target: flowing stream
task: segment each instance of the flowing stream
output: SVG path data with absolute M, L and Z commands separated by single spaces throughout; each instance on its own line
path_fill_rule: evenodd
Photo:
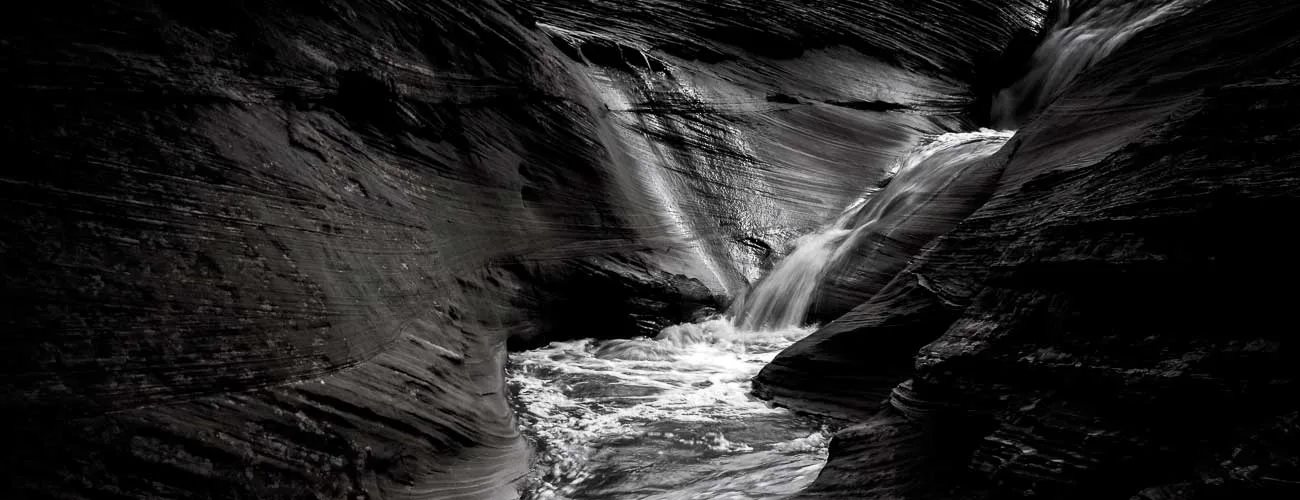
M 525 486 L 524 499 L 639 499 L 706 500 L 774 499 L 795 493 L 812 482 L 825 460 L 830 431 L 819 423 L 767 405 L 750 395 L 750 379 L 782 349 L 811 332 L 807 327 L 761 332 L 737 330 L 727 319 L 715 319 L 701 323 L 675 326 L 663 330 L 655 339 L 556 342 L 545 348 L 514 354 L 508 368 L 513 399 L 526 433 L 538 450 L 538 461 Z
M 1014 132 L 987 130 L 932 136 L 893 162 L 888 182 L 868 191 L 825 226 L 792 242 L 786 257 L 733 306 L 729 317 L 666 328 L 653 339 L 559 341 L 543 348 L 511 355 L 508 371 L 512 400 L 524 430 L 538 451 L 536 462 L 520 493 L 526 499 L 643 499 L 686 500 L 777 499 L 796 493 L 812 482 L 825 462 L 831 430 L 825 424 L 763 403 L 750 395 L 750 379 L 780 351 L 814 331 L 804 321 L 828 275 L 852 255 L 882 269 L 911 257 L 863 247 L 907 240 L 899 247 L 914 252 L 947 227 L 935 220 L 955 217 L 955 224 L 978 205 L 953 211 L 954 199 L 943 195 L 962 186 L 968 172 L 984 166 L 979 160 L 995 153 Z M 1160 19 L 1203 0 L 1183 0 L 1154 10 L 1140 4 L 1104 0 L 1082 15 L 1071 18 L 1069 1 L 1060 2 L 1064 13 L 1048 31 L 1021 79 L 994 96 L 991 113 L 995 126 L 1015 128 L 1064 92 L 1078 74 Z M 668 194 L 663 178 L 653 177 L 653 188 Z M 674 201 L 664 208 L 675 215 L 679 210 Z M 928 212 L 928 204 L 949 208 Z M 908 231 L 926 223 L 929 229 Z M 680 216 L 673 223 L 687 225 Z
M 523 428 L 538 452 L 537 462 L 523 489 L 525 499 L 614 499 L 729 500 L 783 498 L 809 485 L 825 462 L 830 432 L 823 424 L 768 405 L 750 395 L 750 379 L 780 351 L 814 331 L 802 321 L 824 275 L 858 240 L 896 225 L 895 215 L 929 202 L 977 157 L 993 153 L 1011 135 L 1007 132 L 983 131 L 938 136 L 920 145 L 892 166 L 892 180 L 882 189 L 872 190 L 845 210 L 833 223 L 796 241 L 793 251 L 761 281 L 734 317 L 668 327 L 652 339 L 558 341 L 544 348 L 513 354 L 508 367 L 512 397 Z

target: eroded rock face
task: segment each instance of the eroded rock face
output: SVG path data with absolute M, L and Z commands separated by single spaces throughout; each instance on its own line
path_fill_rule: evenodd
M 788 250 L 790 241 L 819 227 L 884 178 L 893 162 L 928 136 L 972 129 L 978 78 L 1020 32 L 1036 30 L 1049 2 L 1031 0 L 973 4 L 966 2 L 842 2 L 813 5 L 789 2 L 641 1 L 620 0 L 573 5 L 567 1 L 517 2 L 519 9 L 529 11 L 558 48 L 580 65 L 593 93 L 609 110 L 609 120 L 631 170 L 642 172 L 655 194 L 655 210 L 667 215 L 681 238 L 698 244 L 702 260 L 731 297 L 739 296 Z
M 798 53 L 752 54 L 752 46 L 720 47 L 762 31 L 781 38 L 782 22 L 699 25 L 653 47 L 641 66 L 621 52 L 641 35 L 567 38 L 563 30 L 608 17 L 596 11 L 577 24 L 537 25 L 532 10 L 489 2 L 374 2 L 365 0 L 184 6 L 128 1 L 75 5 L 47 1 L 4 20 L 3 55 L 10 67 L 0 91 L 7 162 L 0 181 L 6 307 L 0 344 L 1 408 L 21 422 L 4 430 L 6 495 L 21 498 L 508 498 L 528 459 L 501 389 L 504 346 L 579 336 L 633 336 L 705 313 L 774 258 L 781 242 L 880 177 L 875 164 L 920 136 L 962 126 L 970 97 L 965 78 L 1015 32 L 1034 26 L 1042 1 L 977 9 L 946 30 L 926 30 L 916 53 L 893 61 L 884 56 L 917 41 L 898 31 L 815 29 L 801 20 Z M 863 20 L 919 26 L 954 13 L 956 3 L 930 2 L 918 19 L 893 3 L 882 18 L 824 10 L 841 28 Z M 805 5 L 766 6 L 790 16 Z M 712 10 L 717 4 L 693 2 L 683 6 Z
M 853 2 L 815 7 L 793 2 L 600 2 L 577 14 L 564 3 L 374 2 L 365 0 L 186 5 L 125 1 L 78 5 L 44 1 L 4 20 L 7 77 L 0 87 L 7 164 L 0 178 L 0 247 L 6 305 L 0 346 L 1 408 L 20 422 L 3 430 L 5 495 L 19 498 L 509 498 L 529 459 L 505 400 L 501 377 L 504 348 L 572 337 L 639 335 L 705 313 L 776 260 L 786 239 L 817 224 L 878 180 L 889 161 L 924 135 L 971 128 L 991 61 L 1037 26 L 1045 2 Z M 862 305 L 788 352 L 759 377 L 759 394 L 807 411 L 868 421 L 843 436 L 811 496 L 932 498 L 1055 497 L 1221 498 L 1284 493 L 1295 484 L 1294 351 L 1280 325 L 1290 305 L 1260 282 L 1290 283 L 1296 272 L 1278 224 L 1295 211 L 1294 6 L 1216 2 L 1131 39 L 1034 121 L 995 159 L 1002 174 L 993 200 Z
M 779 356 L 756 380 L 757 393 L 798 409 L 857 419 L 876 410 L 863 427 L 845 434 L 809 498 L 1284 498 L 1296 495 L 1295 447 L 1263 443 L 1265 434 L 1284 444 L 1296 412 L 1297 363 L 1292 337 L 1272 325 L 1287 324 L 1289 295 L 1270 286 L 1300 277 L 1275 220 L 1300 211 L 1300 143 L 1296 143 L 1297 39 L 1292 27 L 1300 12 L 1292 6 L 1212 1 L 1142 32 L 1078 79 L 1063 96 L 1011 140 L 1005 172 L 991 201 L 935 244 L 877 297 Z M 888 480 L 843 480 L 856 465 L 879 468 Z M 918 444 L 941 434 L 954 444 L 918 453 Z M 829 390 L 815 374 L 821 365 L 838 388 Z M 904 464 L 872 458 L 896 454 L 916 457 Z M 883 353 L 871 340 L 885 338 Z
M 581 338 L 612 339 L 638 336 L 653 337 L 668 326 L 695 321 L 718 313 L 725 300 L 697 280 L 682 274 L 672 274 L 656 266 L 645 255 L 630 254 L 583 258 L 575 260 L 520 262 L 502 267 L 527 288 L 514 295 L 511 304 L 524 317 L 529 318 L 525 328 L 510 337 L 512 350 L 545 345 L 548 341 Z
M 511 301 L 537 284 L 493 264 L 526 256 L 569 259 L 561 274 L 582 276 L 582 259 L 619 258 L 601 269 L 627 290 L 659 279 L 701 296 L 698 283 L 636 260 L 661 229 L 638 221 L 638 193 L 597 140 L 597 109 L 566 73 L 567 63 L 546 40 L 491 3 L 265 2 L 180 9 L 146 2 L 105 2 L 72 8 L 52 1 L 5 22 L 4 58 L 11 67 L 2 91 L 5 149 L 11 152 L 0 184 L 6 307 L 0 351 L 4 411 L 20 422 L 5 428 L 5 494 L 8 498 L 471 498 L 511 496 L 511 482 L 525 473 L 528 454 L 505 400 L 501 370 L 508 336 L 530 337 L 548 329 Z M 623 311 L 657 316 L 663 304 L 623 304 Z M 619 329 L 594 318 L 592 328 Z

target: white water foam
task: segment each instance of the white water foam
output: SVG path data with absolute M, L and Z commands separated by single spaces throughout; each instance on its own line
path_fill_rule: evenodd
M 544 348 L 512 355 L 509 367 L 510 382 L 521 425 L 536 444 L 539 458 L 524 490 L 525 499 L 636 498 L 709 499 L 725 498 L 746 499 L 775 498 L 794 493 L 811 482 L 824 462 L 829 433 L 818 424 L 759 401 L 750 395 L 750 379 L 782 349 L 812 332 L 802 327 L 762 332 L 739 331 L 723 318 L 666 328 L 655 339 L 556 342 Z

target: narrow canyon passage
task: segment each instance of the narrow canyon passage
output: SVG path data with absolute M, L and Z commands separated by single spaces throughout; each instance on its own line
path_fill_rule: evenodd
M 818 290 L 838 262 L 856 257 L 857 264 L 882 273 L 895 272 L 917 249 L 975 207 L 983 194 L 969 186 L 987 185 L 999 170 L 981 161 L 998 150 L 1012 133 L 989 130 L 929 137 L 894 162 L 884 185 L 863 195 L 826 226 L 795 241 L 789 254 L 725 317 L 667 327 L 652 338 L 564 341 L 511 355 L 507 373 L 515 410 L 538 455 L 522 491 L 526 499 L 681 499 L 685 500 L 785 498 L 809 486 L 824 464 L 831 428 L 753 397 L 750 380 L 781 351 L 817 329 L 805 321 Z
M 818 319 L 840 316 L 846 304 L 861 304 L 886 287 L 933 239 L 951 230 L 989 199 L 1003 174 L 1003 163 L 991 159 L 1014 137 L 1016 128 L 1043 110 L 1077 76 L 1133 36 L 1190 1 L 1143 10 L 1112 2 L 1071 15 L 1069 2 L 1061 2 L 1054 23 L 1043 27 L 1042 39 L 1019 80 L 996 93 L 990 104 L 990 121 L 1003 128 L 922 134 L 893 158 L 862 166 L 884 172 L 875 185 L 865 187 L 842 211 L 814 229 L 788 241 L 780 259 L 756 281 L 737 293 L 723 317 L 667 327 L 651 338 L 563 341 L 510 356 L 508 376 L 513 405 L 537 456 L 520 492 L 525 500 L 558 499 L 737 500 L 787 498 L 808 489 L 825 465 L 830 438 L 848 422 L 798 414 L 755 397 L 750 380 L 782 351 L 816 331 Z M 655 172 L 665 169 L 663 154 L 640 151 L 643 170 Z M 692 233 L 677 200 L 665 212 L 678 215 L 669 223 Z M 660 172 L 650 180 L 661 197 L 672 200 L 673 192 Z M 704 91 L 674 83 L 669 91 L 693 96 Z M 912 393 L 910 381 L 894 392 Z M 606 88 L 616 87 L 604 74 L 600 80 Z M 659 78 L 648 70 L 641 76 L 652 82 Z M 715 270 L 739 265 L 735 262 L 711 266 Z M 614 105 L 627 108 L 627 100 L 614 100 Z
M 1287 225 L 1300 206 L 1300 2 L 1277 0 L 277 0 L 190 2 L 49 0 L 25 5 L 0 20 L 0 289 L 0 413 L 12 418 L 0 428 L 0 500 L 1293 500 L 1300 497 L 1300 352 L 1291 329 L 1300 273 Z

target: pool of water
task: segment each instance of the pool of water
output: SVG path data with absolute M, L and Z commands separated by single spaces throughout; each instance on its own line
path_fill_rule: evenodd
M 713 500 L 782 498 L 810 484 L 824 463 L 831 430 L 825 424 L 770 406 L 750 395 L 750 379 L 783 348 L 812 332 L 811 328 L 790 328 L 774 331 L 740 331 L 722 318 L 701 323 L 669 327 L 653 339 L 556 342 L 544 348 L 512 354 L 507 368 L 512 399 L 525 433 L 537 449 L 536 461 L 521 493 L 524 499 L 708 499 Z

